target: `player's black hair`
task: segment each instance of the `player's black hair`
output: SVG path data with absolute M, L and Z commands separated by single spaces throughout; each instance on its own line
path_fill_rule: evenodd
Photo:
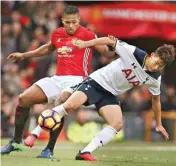
M 70 5 L 66 5 L 63 10 L 62 15 L 68 15 L 75 14 L 79 14 L 79 10 L 76 6 Z
M 176 55 L 176 51 L 173 45 L 169 45 L 165 44 L 164 45 L 157 48 L 155 52 L 161 59 L 166 66 L 167 64 L 167 66 L 171 64 L 175 59 Z

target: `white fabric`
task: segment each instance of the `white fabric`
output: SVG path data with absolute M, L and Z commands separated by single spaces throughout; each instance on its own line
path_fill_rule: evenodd
M 31 133 L 32 134 L 33 134 L 38 137 L 39 137 L 40 133 L 43 129 L 38 125 Z
M 55 75 L 52 77 L 47 77 L 40 80 L 35 83 L 37 85 L 43 90 L 48 99 L 48 103 L 54 103 L 55 100 L 60 94 L 62 90 L 66 91 L 68 90 L 70 93 L 71 89 L 67 87 L 73 86 L 83 81 L 83 77 L 81 76 L 59 76 Z M 65 89 L 66 87 L 67 89 Z
M 62 104 L 53 108 L 52 109 L 52 110 L 57 112 L 60 116 L 61 118 L 66 115 L 68 115 L 68 114 L 65 110 L 65 109 Z
M 115 95 L 118 95 L 125 92 L 135 86 L 131 83 L 138 82 L 139 82 L 139 85 L 142 85 L 144 81 L 145 83 L 146 78 L 149 78 L 145 84 L 147 86 L 148 86 L 150 92 L 154 95 L 159 95 L 160 93 L 160 86 L 161 80 L 160 78 L 157 80 L 152 77 L 145 72 L 136 59 L 134 55 L 134 50 L 135 52 L 136 47 L 128 44 L 124 42 L 120 42 L 118 41 L 116 45 L 116 53 L 121 57 L 116 60 L 112 62 L 108 65 L 92 73 L 90 76 L 93 79 L 102 86 L 102 87 L 110 92 Z M 125 70 L 129 70 L 133 71 L 129 74 L 128 78 L 125 77 L 127 77 L 124 71 Z M 138 67 L 134 68 L 133 69 L 132 62 L 133 63 Z M 134 78 L 131 80 L 127 80 L 127 79 L 131 79 L 129 78 Z
M 98 133 L 86 147 L 82 150 L 81 149 L 81 153 L 86 152 L 90 152 L 90 153 L 97 149 L 98 148 L 99 148 L 105 145 L 111 141 L 117 133 L 117 132 L 114 128 L 110 126 L 106 126 L 105 128 Z

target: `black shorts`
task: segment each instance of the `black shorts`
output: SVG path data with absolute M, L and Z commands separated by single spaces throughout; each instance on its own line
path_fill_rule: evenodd
M 117 97 L 105 89 L 99 84 L 91 78 L 89 77 L 83 81 L 76 89 L 76 91 L 80 91 L 84 92 L 87 96 L 88 98 L 85 104 L 84 105 L 86 106 L 94 104 L 98 110 L 102 107 L 108 105 L 119 105 L 119 101 Z

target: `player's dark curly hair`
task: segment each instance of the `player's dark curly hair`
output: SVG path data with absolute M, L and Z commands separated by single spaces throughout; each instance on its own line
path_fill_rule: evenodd
M 176 51 L 173 45 L 169 45 L 165 44 L 164 45 L 157 48 L 155 52 L 161 59 L 167 67 L 169 65 L 175 60 L 176 52 Z
M 79 14 L 79 10 L 76 6 L 70 5 L 66 5 L 64 8 L 64 9 L 62 13 L 62 15 L 68 15 L 75 14 Z

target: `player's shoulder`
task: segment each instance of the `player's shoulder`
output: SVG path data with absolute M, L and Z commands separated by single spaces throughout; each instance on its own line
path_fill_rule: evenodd
M 86 27 L 80 25 L 79 29 L 81 30 L 79 31 L 85 32 L 91 34 L 95 34 L 93 31 Z
M 60 27 L 58 28 L 51 33 L 55 34 L 64 34 L 65 32 L 65 31 L 64 27 Z
M 96 36 L 96 35 L 93 31 L 88 28 L 81 26 L 79 28 L 79 34 L 82 38 L 82 40 L 90 40 L 95 38 Z

